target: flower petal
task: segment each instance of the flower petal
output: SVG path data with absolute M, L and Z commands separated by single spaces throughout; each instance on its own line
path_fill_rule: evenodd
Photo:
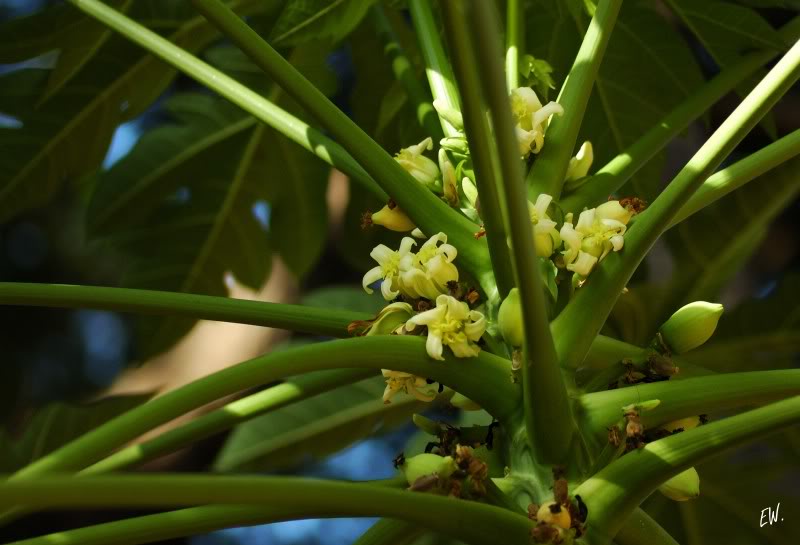
M 426 342 L 426 348 L 427 352 L 431 358 L 438 360 L 444 360 L 442 353 L 443 348 L 441 336 L 429 330 Z
M 367 272 L 362 279 L 362 287 L 367 293 L 372 294 L 373 290 L 369 286 L 375 282 L 383 278 L 383 274 L 381 266 L 376 266 Z

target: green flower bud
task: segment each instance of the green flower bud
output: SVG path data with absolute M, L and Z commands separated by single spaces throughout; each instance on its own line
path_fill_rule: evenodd
M 724 305 L 698 301 L 689 304 L 676 311 L 661 327 L 660 332 L 664 341 L 669 349 L 678 354 L 682 354 L 700 346 L 704 343 L 713 335 L 720 317 L 724 309 Z
M 676 501 L 686 501 L 698 497 L 700 493 L 700 483 L 699 476 L 696 470 L 692 467 L 670 479 L 659 487 L 659 491 L 667 497 Z
M 390 230 L 398 232 L 407 232 L 415 229 L 415 225 L 401 209 L 397 206 L 391 207 L 387 205 L 371 216 L 371 222 L 376 225 L 380 225 Z
M 444 457 L 429 453 L 423 453 L 407 459 L 401 467 L 409 485 L 413 485 L 419 478 L 430 475 L 435 474 L 442 478 L 448 478 L 457 468 L 456 464 L 452 457 L 448 456 Z
M 440 99 L 433 100 L 433 105 L 440 117 L 446 121 L 458 131 L 463 131 L 464 127 L 462 113 L 448 106 L 444 100 Z
M 411 305 L 401 302 L 396 302 L 388 305 L 379 312 L 378 316 L 366 332 L 364 336 L 383 335 L 390 335 L 403 326 L 408 319 L 414 314 Z
M 524 336 L 520 303 L 518 288 L 512 288 L 500 307 L 498 315 L 498 322 L 500 331 L 503 337 L 508 344 L 514 347 L 518 347 L 522 346 Z

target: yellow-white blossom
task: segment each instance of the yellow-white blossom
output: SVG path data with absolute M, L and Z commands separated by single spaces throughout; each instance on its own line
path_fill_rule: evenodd
M 568 181 L 582 178 L 588 175 L 589 170 L 593 162 L 593 148 L 591 142 L 585 141 L 580 148 L 576 156 L 570 159 L 565 179 Z
M 417 326 L 427 326 L 428 330 L 426 348 L 430 357 L 439 360 L 443 360 L 443 345 L 449 346 L 456 357 L 462 358 L 478 356 L 480 349 L 476 343 L 484 333 L 486 326 L 485 317 L 478 311 L 470 310 L 467 304 L 447 295 L 439 295 L 436 300 L 436 307 L 412 317 L 407 322 L 405 327 L 409 332 Z
M 386 378 L 386 385 L 383 396 L 383 401 L 386 405 L 391 402 L 391 398 L 396 394 L 401 391 L 413 396 L 422 401 L 432 401 L 436 395 L 436 388 L 432 385 L 427 383 L 426 379 L 409 373 L 382 369 L 383 378 Z
M 394 251 L 382 244 L 378 245 L 371 251 L 370 255 L 379 265 L 367 271 L 362 280 L 362 285 L 367 293 L 373 293 L 369 285 L 379 280 L 383 280 L 381 287 L 381 292 L 385 300 L 390 301 L 397 297 L 400 292 L 400 265 L 402 260 L 411 253 L 411 249 L 416 243 L 412 238 L 404 237 L 401 242 L 399 251 Z
M 393 231 L 400 232 L 406 232 L 415 229 L 415 225 L 401 209 L 396 205 L 392 206 L 386 205 L 379 211 L 371 215 L 371 222 L 376 225 L 380 225 Z
M 426 150 L 433 150 L 433 144 L 432 139 L 428 137 L 418 144 L 403 149 L 396 155 L 395 160 L 412 176 L 426 186 L 435 186 L 440 175 L 439 169 L 434 161 L 423 155 Z
M 534 90 L 529 87 L 520 87 L 511 92 L 510 98 L 512 114 L 516 122 L 515 128 L 519 146 L 520 154 L 526 158 L 531 152 L 539 153 L 543 146 L 545 132 L 551 115 L 563 115 L 563 107 L 554 101 L 543 106 Z
M 572 219 L 572 214 L 568 214 L 561 229 L 560 234 L 565 246 L 563 253 L 567 269 L 585 277 L 589 275 L 596 263 L 602 260 L 611 250 L 618 251 L 622 249 L 624 242 L 623 237 L 632 214 L 617 201 L 609 201 L 595 208 L 581 212 L 577 225 L 573 226 Z
M 528 202 L 528 208 L 533 231 L 536 253 L 538 257 L 546 258 L 551 256 L 555 248 L 560 245 L 560 238 L 558 230 L 556 228 L 556 222 L 551 219 L 547 213 L 547 209 L 552 200 L 552 196 L 545 194 L 541 194 L 537 197 L 536 204 Z
M 407 253 L 400 262 L 400 291 L 405 295 L 411 298 L 425 298 L 433 301 L 438 296 L 449 291 L 447 284 L 452 281 L 458 281 L 459 273 L 453 262 L 457 255 L 457 251 L 455 247 L 447 243 L 447 235 L 440 232 L 430 238 L 422 245 L 417 253 Z
M 411 250 L 417 243 L 412 237 L 403 237 L 399 251 L 394 251 L 382 244 L 374 248 L 370 255 L 378 264 L 364 275 L 362 282 L 365 291 L 372 293 L 369 285 L 382 279 L 381 292 L 385 300 L 391 301 L 401 294 L 413 299 L 424 298 L 434 300 L 438 295 L 448 292 L 448 282 L 459 280 L 459 273 L 453 262 L 457 255 L 456 248 L 447 243 L 447 236 L 443 233 L 437 233 L 426 241 L 415 254 Z

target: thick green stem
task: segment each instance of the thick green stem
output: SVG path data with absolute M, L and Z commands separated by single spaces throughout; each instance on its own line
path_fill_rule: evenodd
M 551 194 L 558 201 L 561 191 L 569 161 L 572 156 L 589 97 L 623 0 L 600 0 L 572 67 L 560 93 L 558 100 L 565 112 L 561 117 L 555 116 L 547 130 L 546 143 L 528 174 L 527 180 L 529 188 L 528 194 L 532 201 L 541 193 Z
M 355 123 L 220 0 L 192 0 L 195 7 L 230 39 L 258 66 L 271 77 L 330 132 L 389 194 L 423 232 L 433 234 L 442 231 L 448 235 L 450 241 L 458 250 L 460 264 L 480 281 L 485 280 L 480 274 L 489 258 L 485 243 L 474 239 L 475 225 L 464 216 L 456 212 L 417 181 Z M 491 286 L 481 284 L 485 289 Z
M 647 210 L 638 216 L 636 222 L 625 235 L 625 245 L 622 251 L 609 254 L 554 322 L 553 327 L 559 355 L 563 364 L 571 368 L 577 367 L 583 360 L 594 337 L 599 331 L 631 276 L 654 243 L 694 192 L 800 76 L 800 41 L 791 49 L 741 103 L 714 133 Z
M 434 19 L 430 0 L 409 0 L 408 5 L 414 27 L 426 65 L 426 73 L 433 98 L 442 102 L 445 106 L 457 111 L 461 110 L 458 89 L 449 63 L 444 51 L 439 30 Z M 445 135 L 449 137 L 459 136 L 459 131 L 442 118 L 441 123 Z
M 589 352 L 582 364 L 583 367 L 590 369 L 602 370 L 607 368 L 613 364 L 620 362 L 624 359 L 629 359 L 636 363 L 644 361 L 652 351 L 652 349 L 640 347 L 609 337 L 602 335 L 597 335 L 592 342 Z
M 644 426 L 654 426 L 689 416 L 724 410 L 733 409 L 752 404 L 761 404 L 800 394 L 800 370 L 786 370 L 760 371 L 723 374 L 652 383 L 586 394 L 581 396 L 578 401 L 586 432 L 604 436 L 606 428 L 620 419 L 622 415 L 622 407 L 634 403 L 657 398 L 662 402 L 654 409 L 642 413 L 641 418 Z
M 297 305 L 272 303 L 211 296 L 125 288 L 73 285 L 0 282 L 0 304 L 30 306 L 72 308 L 87 308 L 144 314 L 176 316 L 265 326 L 321 335 L 348 337 L 347 327 L 352 321 L 370 319 L 364 313 Z
M 385 44 L 384 53 L 389 60 L 395 77 L 403 86 L 415 108 L 418 122 L 435 141 L 439 141 L 444 135 L 438 116 L 431 103 L 429 94 L 414 74 L 414 69 L 392 28 L 391 24 L 380 5 L 373 6 L 376 30 Z
M 316 371 L 346 368 L 378 370 L 384 368 L 408 372 L 444 383 L 467 396 L 498 417 L 507 417 L 517 409 L 518 391 L 508 378 L 510 371 L 508 361 L 484 352 L 476 358 L 465 360 L 448 355 L 444 362 L 434 362 L 428 358 L 424 339 L 417 337 L 393 336 L 374 336 L 316 344 L 278 352 L 255 358 L 200 379 L 152 400 L 110 421 L 20 470 L 13 476 L 14 480 L 50 472 L 78 470 L 100 459 L 109 452 L 148 431 L 193 409 L 230 394 L 291 376 Z
M 519 87 L 519 61 L 520 53 L 525 50 L 523 15 L 524 8 L 522 0 L 507 0 L 506 9 L 506 46 L 505 67 L 507 87 L 509 92 Z
M 353 483 L 282 477 L 181 475 L 92 477 L 80 479 L 58 476 L 32 480 L 0 482 L 0 506 L 5 507 L 22 504 L 40 507 L 147 507 L 208 504 L 259 505 L 267 514 L 266 519 L 279 520 L 327 517 L 349 517 L 382 516 L 410 520 L 424 527 L 450 535 L 469 543 L 490 545 L 499 541 L 509 543 L 526 543 L 532 524 L 527 518 L 503 509 L 476 502 L 460 501 L 432 494 L 420 494 L 373 484 Z M 241 511 L 248 514 L 251 521 L 254 511 Z M 221 511 L 230 517 L 233 510 Z M 278 515 L 268 516 L 273 508 Z M 214 508 L 206 507 L 206 515 Z
M 443 11 L 445 28 L 452 50 L 462 52 L 454 58 L 454 66 L 464 101 L 462 113 L 472 161 L 474 167 L 480 202 L 480 209 L 490 253 L 492 270 L 494 274 L 500 297 L 504 298 L 514 285 L 514 280 L 503 209 L 498 192 L 501 182 L 501 178 L 494 140 L 486 114 L 486 108 L 481 90 L 481 78 L 486 76 L 480 73 L 473 55 L 466 54 L 472 49 L 472 38 L 464 24 L 463 18 L 457 18 L 454 12 L 462 9 L 459 3 L 445 1 L 441 6 Z
M 426 530 L 413 523 L 404 520 L 392 519 L 380 519 L 355 541 L 352 545 L 408 545 L 416 541 Z
M 81 471 L 80 474 L 93 474 L 116 471 L 138 465 L 175 451 L 201 439 L 206 438 L 256 417 L 308 398 L 317 394 L 373 376 L 376 372 L 371 369 L 345 369 L 313 373 L 290 379 L 283 383 L 229 403 L 220 408 L 200 416 L 176 428 L 171 429 L 143 443 L 128 446 Z
M 578 213 L 586 207 L 596 206 L 604 201 L 627 182 L 641 168 L 694 120 L 705 113 L 717 102 L 771 59 L 778 55 L 774 50 L 765 50 L 751 53 L 725 68 L 713 78 L 707 82 L 662 119 L 633 144 L 596 172 L 589 182 L 581 186 L 579 190 L 567 196 L 562 200 L 561 205 L 564 211 Z M 794 41 L 800 34 L 800 17 L 796 17 L 779 31 L 787 41 Z
M 98 0 L 69 0 L 72 4 L 189 76 L 219 94 L 323 160 L 351 177 L 380 199 L 385 200 L 387 195 L 383 191 L 351 155 L 338 144 L 304 122 L 233 79 L 155 33 Z
M 544 289 L 534 243 L 523 178 L 523 171 L 502 69 L 498 61 L 502 54 L 497 15 L 491 3 L 476 0 L 471 2 L 467 13 L 470 29 L 480 47 L 472 47 L 461 55 L 475 54 L 481 75 L 481 82 L 489 107 L 496 138 L 501 172 L 501 195 L 507 215 L 512 252 L 512 261 L 520 294 L 524 332 L 525 361 L 522 366 L 523 402 L 523 414 L 530 446 L 543 463 L 559 463 L 565 461 L 577 431 L 571 412 L 570 403 L 550 330 Z M 464 7 L 464 3 L 447 3 L 455 11 Z
M 739 161 L 715 173 L 706 180 L 672 220 L 670 228 L 761 175 L 769 171 L 800 154 L 800 128 Z
M 587 542 L 596 545 L 609 543 L 620 529 L 626 519 L 646 497 L 665 481 L 681 472 L 723 451 L 760 438 L 768 434 L 800 421 L 800 395 L 658 440 L 625 455 L 596 474 L 578 487 L 574 493 L 580 494 L 588 506 L 593 523 L 588 526 Z
M 660 525 L 642 509 L 636 508 L 633 512 L 624 522 L 614 539 L 614 542 L 619 545 L 679 545 L 677 541 Z

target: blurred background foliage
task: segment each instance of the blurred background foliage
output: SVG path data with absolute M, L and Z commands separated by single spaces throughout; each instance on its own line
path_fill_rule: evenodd
M 303 294 L 306 304 L 375 312 L 382 301 L 365 296 L 358 285 L 376 243 L 397 244 L 398 234 L 360 227 L 362 212 L 383 206 L 358 187 L 334 182 L 329 167 L 274 131 L 61 1 L 0 0 L 0 280 L 122 286 L 219 295 L 228 295 L 232 279 L 255 291 L 264 285 L 277 256 L 292 274 L 287 292 Z M 605 332 L 634 343 L 646 344 L 664 318 L 686 301 L 721 300 L 727 308 L 713 341 L 691 355 L 690 361 L 717 372 L 796 366 L 800 342 L 798 164 L 796 160 L 765 175 L 671 230 L 644 264 L 610 318 Z M 147 398 L 153 391 L 76 405 L 112 384 L 124 369 L 140 365 L 175 345 L 194 325 L 184 319 L 127 316 L 110 312 L 1 307 L 3 364 L 0 368 L 0 471 L 11 471 Z M 715 73 L 752 49 L 784 50 L 789 42 L 776 31 L 800 10 L 797 0 L 627 0 L 623 6 L 591 98 L 580 138 L 593 141 L 596 169 L 625 148 Z M 376 3 L 384 9 L 419 78 L 424 78 L 421 54 L 403 0 L 231 0 L 228 4 L 391 153 L 425 138 L 404 88 L 395 80 L 369 12 Z M 413 400 L 380 405 L 381 380 L 370 379 L 242 424 L 228 436 L 214 438 L 169 463 L 170 469 L 293 471 L 352 478 L 377 478 L 392 475 L 391 459 L 398 450 L 421 450 L 426 442 L 402 424 L 421 406 Z M 760 529 L 755 526 L 760 509 L 779 500 L 795 506 L 800 499 L 800 437 L 798 429 L 701 466 L 703 497 L 682 505 L 654 496 L 645 506 L 682 543 L 788 543 L 800 540 L 797 524 Z M 313 124 L 296 104 L 194 12 L 188 0 L 108 0 L 111 5 Z M 532 0 L 525 5 L 526 53 L 550 64 L 556 89 L 563 83 L 589 21 L 584 0 Z M 618 193 L 650 201 L 758 80 L 755 76 L 713 107 Z M 197 543 L 345 543 L 368 526 L 368 522 L 303 521 L 265 528 L 233 530 L 193 540 Z M 798 93 L 792 91 L 728 159 L 732 162 L 799 127 Z M 115 513 L 62 514 L 25 519 L 8 530 L 8 537 L 106 519 Z M 464 418 L 445 403 L 436 410 L 441 418 Z M 424 536 L 417 543 L 443 543 L 434 536 Z M 296 336 L 289 343 L 323 340 Z M 487 414 L 468 416 L 486 425 Z

